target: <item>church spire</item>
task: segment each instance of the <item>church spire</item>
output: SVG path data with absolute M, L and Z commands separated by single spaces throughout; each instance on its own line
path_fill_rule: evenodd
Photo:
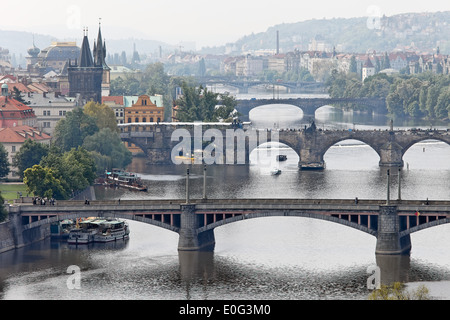
M 105 43 L 103 42 L 101 30 L 101 17 L 99 20 L 99 28 L 96 46 L 95 45 L 94 52 L 94 62 L 96 66 L 100 66 L 105 67 L 106 65 L 106 54 Z
M 90 48 L 88 37 L 88 28 L 86 27 L 83 29 L 84 35 L 81 49 L 79 67 L 92 67 L 94 64 Z

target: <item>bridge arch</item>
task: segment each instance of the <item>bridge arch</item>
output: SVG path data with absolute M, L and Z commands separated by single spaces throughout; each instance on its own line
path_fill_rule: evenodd
M 373 236 L 377 237 L 377 233 L 376 228 L 372 229 L 367 226 L 361 225 L 356 222 L 350 221 L 333 216 L 327 216 L 319 214 L 310 213 L 302 212 L 296 212 L 294 213 L 285 211 L 287 212 L 282 212 L 252 213 L 245 215 L 241 215 L 228 218 L 207 225 L 198 229 L 198 233 L 214 230 L 214 229 L 228 224 L 245 220 L 268 217 L 292 217 L 309 218 L 332 222 L 336 223 L 359 230 Z
M 378 161 L 380 160 L 381 156 L 380 151 L 373 147 L 369 142 L 362 138 L 347 137 L 347 138 L 338 139 L 334 139 L 332 140 L 321 148 L 319 152 L 322 160 L 324 161 L 327 153 L 333 148 L 339 145 L 345 145 L 345 142 L 355 142 L 362 143 L 364 147 L 369 147 L 371 152 L 378 156 Z
M 138 215 L 132 215 L 125 213 L 118 213 L 110 214 L 106 213 L 101 215 L 102 218 L 115 218 L 132 221 L 136 221 L 158 227 L 177 233 L 179 234 L 180 228 L 157 220 Z M 80 212 L 82 213 L 72 213 L 54 216 L 49 218 L 33 222 L 23 225 L 24 230 L 31 229 L 45 225 L 54 223 L 69 219 L 85 218 L 87 216 L 86 213 Z
M 450 142 L 448 138 L 446 140 L 443 136 L 437 135 L 431 137 L 430 136 L 426 136 L 420 137 L 416 140 L 411 141 L 404 146 L 402 151 L 404 156 L 410 148 L 419 143 L 430 141 L 430 142 L 433 141 L 442 142 L 449 146 L 450 148 Z
M 276 102 L 272 103 L 268 102 L 268 104 L 257 106 L 249 111 L 249 119 L 253 124 L 255 126 L 262 126 L 265 128 L 289 128 L 290 126 L 297 127 L 299 122 L 305 117 L 305 113 L 303 109 L 295 104 L 285 103 L 280 103 Z

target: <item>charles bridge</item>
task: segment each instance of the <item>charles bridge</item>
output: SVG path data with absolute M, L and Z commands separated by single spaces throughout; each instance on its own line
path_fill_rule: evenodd
M 250 127 L 244 128 L 236 128 L 233 124 L 217 123 L 161 123 L 157 124 L 145 123 L 121 124 L 121 140 L 134 144 L 142 149 L 150 163 L 159 164 L 173 164 L 174 153 L 186 156 L 187 153 L 193 154 L 194 149 L 203 149 L 206 142 L 213 142 L 216 164 L 249 164 L 250 153 L 261 144 L 269 142 L 278 142 L 286 145 L 296 151 L 299 157 L 299 168 L 303 170 L 314 169 L 322 169 L 326 167 L 324 156 L 328 149 L 340 142 L 346 140 L 357 140 L 368 145 L 378 154 L 380 167 L 404 167 L 403 156 L 411 146 L 425 140 L 436 140 L 450 144 L 450 132 L 446 130 L 394 130 L 391 124 L 391 129 L 381 130 L 324 130 L 316 128 L 314 124 L 306 128 L 279 130 L 255 129 Z M 186 137 L 192 138 L 186 146 Z M 196 165 L 203 162 L 196 159 Z

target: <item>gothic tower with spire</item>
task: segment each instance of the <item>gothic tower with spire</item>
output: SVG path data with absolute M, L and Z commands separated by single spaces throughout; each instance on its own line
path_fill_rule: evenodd
M 94 66 L 103 68 L 102 83 L 102 96 L 109 96 L 110 92 L 110 69 L 106 62 L 106 45 L 105 41 L 103 41 L 102 37 L 101 28 L 101 24 L 99 21 L 99 29 L 98 34 L 97 41 L 94 45 L 94 49 L 93 53 L 94 57 Z
M 70 89 L 69 96 L 74 97 L 78 97 L 80 105 L 83 105 L 91 100 L 95 102 L 101 103 L 102 99 L 102 92 L 105 70 L 105 66 L 108 73 L 108 82 L 109 80 L 109 69 L 104 61 L 104 59 L 106 52 L 103 45 L 94 44 L 94 55 L 92 54 L 89 43 L 88 36 L 88 31 L 86 27 L 83 31 L 84 35 L 79 59 L 73 63 L 69 60 L 68 73 L 68 77 Z M 101 32 L 99 29 L 99 34 L 101 38 Z M 102 40 L 100 37 L 100 44 Z

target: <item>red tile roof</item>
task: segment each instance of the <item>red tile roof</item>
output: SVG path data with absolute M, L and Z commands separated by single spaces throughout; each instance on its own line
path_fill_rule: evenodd
M 0 128 L 0 143 L 24 143 L 28 139 L 35 141 L 49 140 L 52 138 L 44 132 L 40 132 L 32 127 L 26 126 L 18 126 L 16 127 L 4 128 Z
M 27 111 L 32 112 L 33 110 L 32 108 L 10 97 L 8 97 L 0 96 L 0 110 L 5 111 Z
M 12 93 L 14 89 L 15 86 L 20 92 L 25 93 L 30 92 L 34 92 L 28 88 L 24 84 L 20 83 L 5 83 L 8 85 L 8 89 L 10 93 Z
M 118 105 L 124 105 L 124 100 L 123 96 L 103 96 L 102 99 L 102 103 L 109 102 L 113 102 Z

